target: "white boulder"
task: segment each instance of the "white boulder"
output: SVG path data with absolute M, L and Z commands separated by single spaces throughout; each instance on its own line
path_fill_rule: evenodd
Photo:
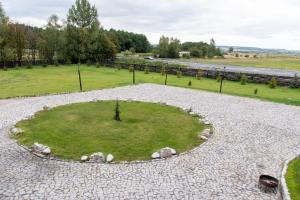
M 203 136 L 200 137 L 200 138 L 205 141 L 209 140 L 208 139 L 207 137 Z
M 112 162 L 114 160 L 114 156 L 112 154 L 108 154 L 106 158 L 107 163 L 108 162 Z
M 20 134 L 24 132 L 21 128 L 12 128 L 11 131 L 11 133 L 16 135 Z
M 152 159 L 159 159 L 161 157 L 159 153 L 160 152 L 154 152 L 151 156 Z
M 47 155 L 51 154 L 51 149 L 47 146 L 37 143 L 34 143 L 32 147 L 34 152 L 45 155 Z
M 86 156 L 82 156 L 81 159 L 82 162 L 85 162 L 89 160 L 89 157 L 85 155 Z
M 101 152 L 96 152 L 98 153 L 94 153 L 90 156 L 90 160 L 91 162 L 104 163 L 105 161 L 105 157 L 103 153 Z

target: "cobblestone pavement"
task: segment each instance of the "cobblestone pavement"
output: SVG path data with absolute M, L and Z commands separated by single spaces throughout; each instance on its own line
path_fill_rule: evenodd
M 265 194 L 258 189 L 257 184 L 259 175 L 265 173 L 275 176 L 279 179 L 283 161 L 300 150 L 300 107 L 279 104 L 244 98 L 172 87 L 148 84 L 81 93 L 19 99 L 0 100 L 0 199 L 159 199 L 218 199 L 222 200 L 243 199 L 280 199 L 280 194 Z M 29 116 L 41 109 L 46 105 L 50 107 L 77 102 L 90 101 L 96 99 L 130 99 L 154 102 L 162 102 L 183 108 L 192 107 L 193 111 L 202 115 L 212 122 L 215 128 L 214 136 L 210 140 L 198 147 L 192 152 L 165 160 L 145 163 L 131 164 L 95 164 L 55 161 L 57 160 L 44 160 L 33 155 L 17 145 L 15 141 L 8 137 L 8 131 L 16 122 Z

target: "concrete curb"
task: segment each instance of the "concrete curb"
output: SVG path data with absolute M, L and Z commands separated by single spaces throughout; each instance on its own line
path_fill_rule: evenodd
M 300 151 L 298 152 L 292 156 L 287 160 L 284 163 L 283 169 L 281 175 L 281 195 L 283 200 L 291 200 L 290 193 L 289 193 L 286 181 L 285 176 L 287 172 L 288 166 L 291 161 L 299 157 L 300 157 Z

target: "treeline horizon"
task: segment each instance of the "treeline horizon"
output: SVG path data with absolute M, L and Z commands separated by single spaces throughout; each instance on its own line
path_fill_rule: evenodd
M 117 53 L 121 52 L 142 53 L 147 53 L 152 52 L 155 56 L 163 58 L 179 58 L 179 51 L 190 51 L 192 57 L 206 57 L 211 58 L 215 56 L 222 56 L 220 49 L 216 48 L 213 38 L 210 44 L 203 42 L 186 42 L 181 44 L 179 39 L 175 38 L 161 37 L 158 46 L 152 46 L 144 34 L 139 34 L 122 30 L 117 30 L 112 28 L 107 30 L 102 27 L 98 17 L 98 12 L 95 6 L 91 5 L 88 0 L 76 0 L 74 4 L 69 10 L 66 16 L 66 19 L 62 25 L 58 16 L 54 14 L 49 17 L 47 24 L 43 27 L 39 27 L 10 21 L 8 16 L 5 14 L 0 1 L 0 61 L 4 66 L 6 62 L 15 61 L 20 65 L 25 61 L 28 63 L 34 63 L 38 60 L 43 60 L 53 64 L 63 61 L 64 63 L 91 62 L 96 63 L 115 59 Z

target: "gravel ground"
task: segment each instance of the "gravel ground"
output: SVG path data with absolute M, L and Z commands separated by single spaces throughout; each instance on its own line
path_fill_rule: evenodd
M 262 193 L 257 186 L 258 178 L 260 174 L 266 173 L 279 178 L 283 162 L 287 158 L 299 152 L 300 146 L 300 107 L 279 104 L 244 98 L 172 87 L 148 84 L 81 93 L 19 99 L 1 100 L 0 106 L 0 199 L 159 199 L 218 199 L 222 200 L 243 199 L 280 199 L 280 195 Z M 192 107 L 193 111 L 205 117 L 214 125 L 215 131 L 214 136 L 193 151 L 189 153 L 161 161 L 135 164 L 87 164 L 40 159 L 17 145 L 15 141 L 8 137 L 8 131 L 16 122 L 32 115 L 47 105 L 51 107 L 78 102 L 90 101 L 94 99 L 117 99 L 115 98 L 155 102 L 162 102 L 183 108 Z

